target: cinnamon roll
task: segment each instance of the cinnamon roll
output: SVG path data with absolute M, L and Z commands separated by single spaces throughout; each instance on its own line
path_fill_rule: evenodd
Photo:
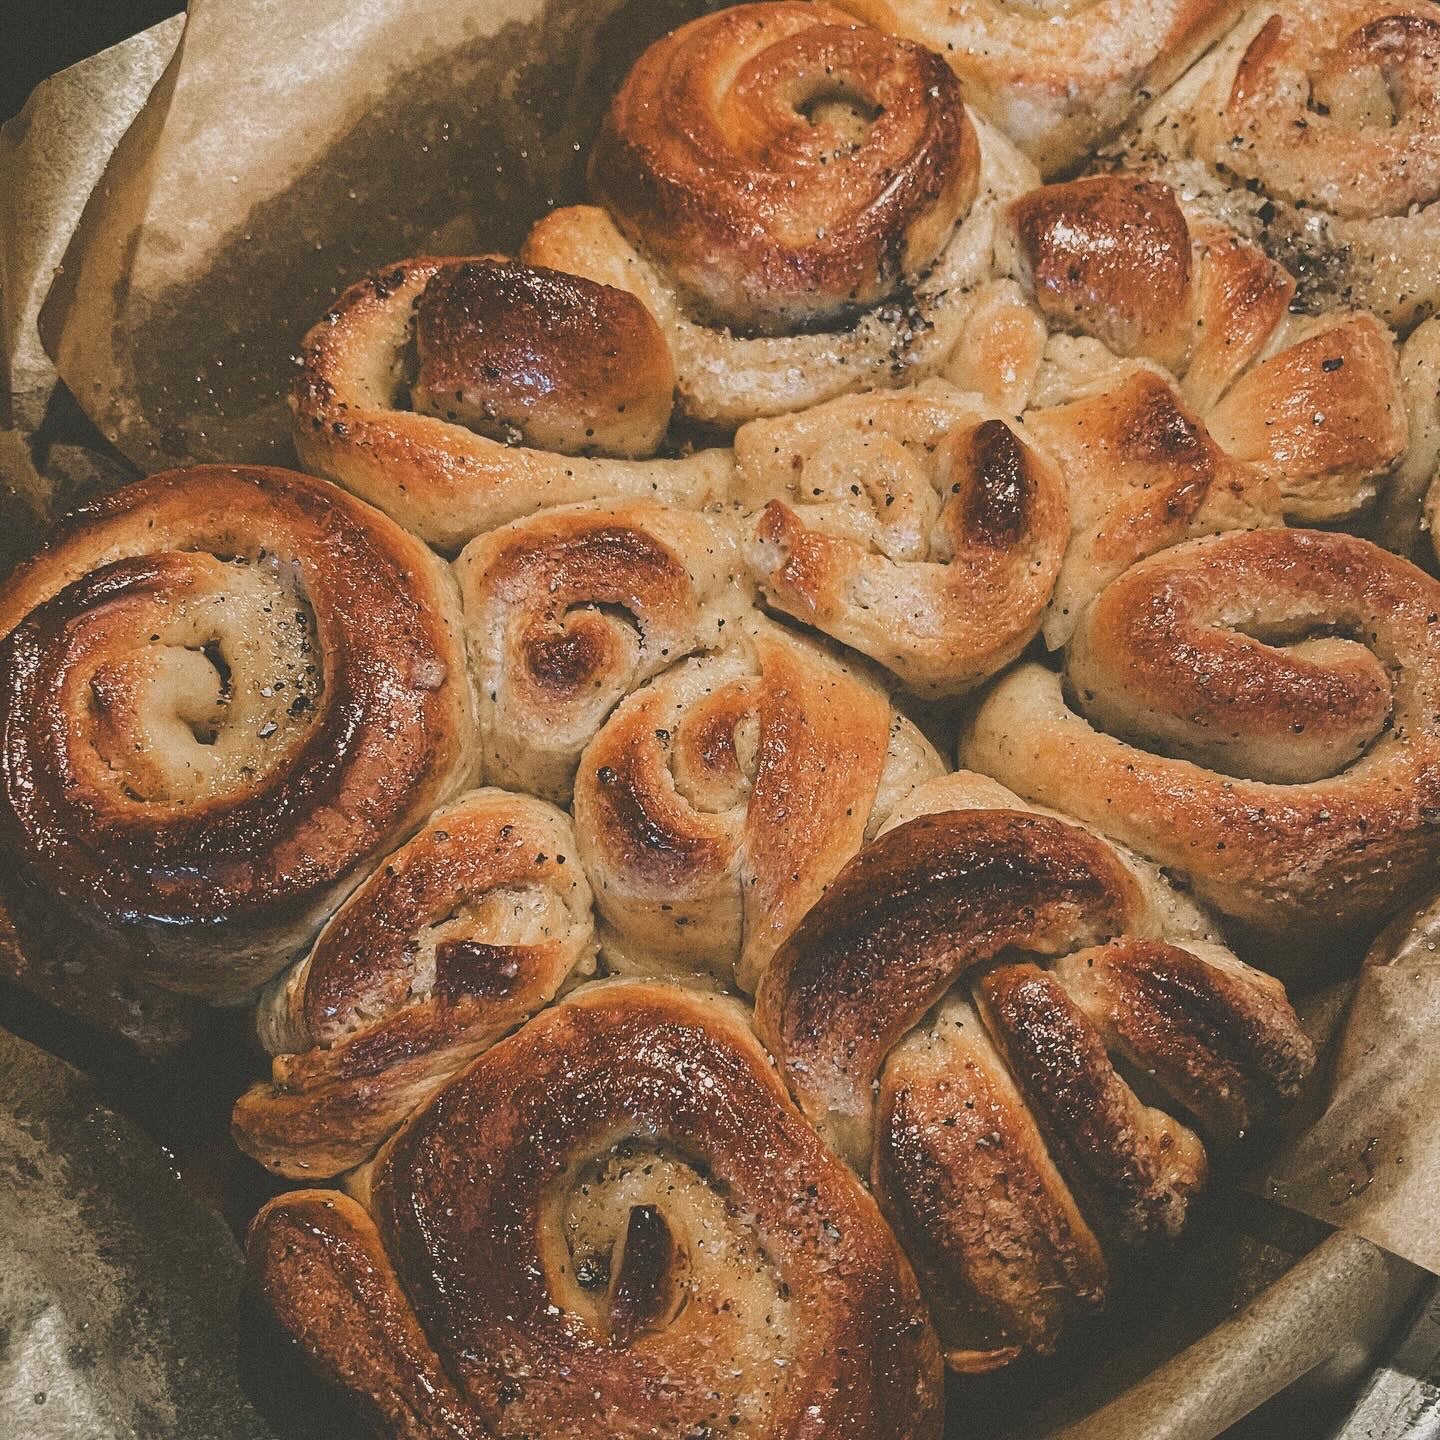
M 571 977 L 593 972 L 595 950 L 591 900 L 568 818 L 541 800 L 483 788 L 436 812 L 417 835 L 385 859 L 330 920 L 307 957 L 271 985 L 259 1007 L 260 1036 L 273 1057 L 271 1082 L 254 1085 L 236 1104 L 232 1130 L 239 1146 L 271 1170 L 292 1177 L 324 1178 L 360 1164 L 445 1079 L 553 999 Z
M 1433 258 L 1440 245 L 1440 15 L 1428 0 L 1282 0 L 1256 6 L 1243 23 L 1148 110 L 1126 149 L 1127 162 L 1165 175 L 1262 243 L 1302 280 L 1301 302 L 1307 309 L 1352 304 L 1374 310 L 1394 326 L 1407 327 L 1435 310 L 1440 300 L 1440 275 Z
M 65 910 L 145 977 L 173 989 L 219 999 L 235 999 L 268 978 L 310 938 L 362 868 L 472 778 L 479 758 L 455 582 L 443 563 L 386 517 L 323 482 L 281 470 L 207 465 L 139 480 L 76 511 L 0 592 L 0 840 L 26 883 Z
M 680 409 L 693 421 L 732 427 L 752 417 L 790 412 L 842 394 L 937 374 L 964 331 L 976 286 L 989 278 L 997 206 L 1034 184 L 1034 169 L 993 129 L 969 117 L 954 73 L 932 52 L 865 26 L 825 4 L 763 3 L 733 7 L 683 25 L 646 51 L 614 99 L 591 156 L 589 176 L 598 205 L 557 210 L 540 222 L 523 248 L 524 258 L 635 292 L 661 324 L 675 355 Z
M 794 416 L 752 422 L 736 433 L 735 446 L 739 497 L 760 510 L 748 536 L 747 556 L 769 603 L 887 666 L 908 688 L 927 696 L 955 694 L 973 686 L 1016 658 L 1037 631 L 1051 595 L 1071 529 L 1065 486 L 1052 462 L 991 407 L 933 380 L 914 390 L 842 398 Z
M 1191 541 L 1150 557 L 1111 583 L 1088 608 L 1067 651 L 1063 676 L 1032 663 L 1010 671 L 986 695 L 961 740 L 961 762 L 993 775 L 1028 798 L 1087 820 L 1185 879 L 1199 895 L 1292 963 L 1367 937 L 1384 917 L 1432 883 L 1440 836 L 1440 584 L 1401 558 L 1353 536 L 1300 530 L 1264 530 Z
M 476 534 L 544 507 L 583 501 L 651 498 L 695 506 L 726 497 L 731 462 L 723 450 L 657 458 L 671 418 L 675 380 L 668 344 L 648 310 L 634 295 L 584 278 L 489 257 L 404 260 L 350 287 L 304 339 L 301 373 L 292 396 L 296 448 L 303 464 L 375 504 L 431 543 L 452 552 Z
M 656 673 L 689 654 L 716 648 L 752 597 L 732 520 L 727 516 L 698 514 L 638 502 L 627 506 L 567 506 L 518 521 L 471 542 L 456 561 L 475 676 L 488 779 L 567 803 L 580 753 L 618 701 Z
M 913 785 L 944 770 L 937 753 L 878 687 L 800 637 L 758 618 L 745 624 L 722 651 L 683 662 L 623 701 L 582 755 L 575 785 L 574 813 L 579 844 L 601 919 L 602 952 L 612 969 L 701 976 L 752 991 L 775 947 L 892 807 Z
M 757 994 L 757 1025 L 801 1107 L 848 1160 L 870 1175 L 877 1198 L 919 1273 L 953 1368 L 987 1371 L 1026 1353 L 1049 1353 L 1070 1326 L 1102 1303 L 1113 1288 L 1112 1265 L 1127 1252 L 1165 1241 L 1180 1231 L 1208 1170 L 1203 1140 L 1225 1144 L 1296 1096 L 1313 1063 L 1313 1052 L 1278 982 L 1246 966 L 1208 936 L 1205 918 L 1159 879 L 1094 833 L 1029 808 L 994 782 L 961 773 L 924 785 L 840 874 L 777 952 Z M 1126 1074 L 1146 1075 L 1148 1100 L 1135 1093 Z
M 837 0 L 842 7 L 889 32 L 902 35 L 943 53 L 964 83 L 966 96 L 1048 175 L 1070 168 L 1119 130 L 1153 94 L 1176 78 L 1238 17 L 1242 0 L 1150 0 L 1141 6 L 1118 0 L 958 0 Z
M 252 1225 L 247 1249 L 254 1285 L 316 1371 L 349 1395 L 378 1434 L 414 1439 L 502 1434 L 549 1437 L 730 1435 L 767 1440 L 834 1434 L 852 1440 L 919 1440 L 940 1435 L 942 1396 L 938 1350 L 912 1274 L 872 1200 L 793 1107 L 735 1003 L 661 985 L 614 982 L 582 989 L 482 1056 L 408 1125 L 353 1187 L 359 1200 L 331 1191 L 301 1191 L 272 1200 Z

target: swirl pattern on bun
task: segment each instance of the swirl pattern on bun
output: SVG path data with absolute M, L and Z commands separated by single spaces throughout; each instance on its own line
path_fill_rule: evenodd
M 574 813 L 579 844 L 601 919 L 602 951 L 613 970 L 704 976 L 751 992 L 775 947 L 907 790 L 944 770 L 937 753 L 878 687 L 806 640 L 759 618 L 739 629 L 731 643 L 714 654 L 685 661 L 628 697 L 585 750 L 576 779 Z
M 1014 422 L 939 380 L 913 390 L 842 398 L 798 415 L 750 423 L 736 434 L 737 487 L 743 503 L 761 508 L 747 535 L 747 557 L 768 602 L 882 664 L 910 689 L 929 697 L 961 693 L 1013 661 L 1037 632 L 1053 589 L 1071 530 L 1065 485 L 1056 468 Z
M 737 6 L 696 19 L 655 43 L 638 62 L 612 104 L 591 157 L 589 180 L 599 205 L 559 209 L 541 221 L 525 244 L 523 258 L 635 292 L 657 318 L 675 356 L 680 410 L 692 421 L 728 428 L 760 415 L 787 413 L 842 394 L 937 374 L 965 331 L 975 288 L 989 278 L 997 206 L 1034 184 L 1035 171 L 993 128 L 970 118 L 957 79 L 938 55 L 859 23 L 829 5 L 782 2 Z
M 975 196 L 979 151 L 955 78 L 933 51 L 894 40 L 823 5 L 781 2 L 731 8 L 693 21 L 654 43 L 633 67 L 604 119 L 588 165 L 592 190 L 628 238 L 642 245 L 665 269 L 698 315 L 744 333 L 783 333 L 868 308 L 891 295 L 905 276 L 928 270 Z
M 0 593 L 0 829 L 26 881 L 125 956 L 138 974 L 174 989 L 218 999 L 236 999 L 274 974 L 314 933 L 363 868 L 474 777 L 478 751 L 457 591 L 448 567 L 386 517 L 320 480 L 260 467 L 205 466 L 141 479 L 75 512 Z
M 1302 280 L 1305 308 L 1360 305 L 1404 329 L 1433 312 L 1440 303 L 1440 278 L 1433 259 L 1440 242 L 1440 17 L 1426 0 L 1282 0 L 1256 6 L 1242 24 L 1150 108 L 1127 149 L 1128 161 L 1172 179 L 1236 227 L 1255 236 Z
M 939 1353 L 911 1271 L 871 1198 L 797 1112 L 735 1003 L 662 985 L 617 982 L 584 988 L 489 1051 L 438 1095 L 356 1181 L 359 1201 L 333 1191 L 302 1191 L 275 1199 L 255 1220 L 247 1245 L 258 1292 L 319 1373 L 347 1393 L 384 1433 L 412 1436 L 526 1434 L 554 1437 L 727 1434 L 761 1440 L 843 1434 L 849 1440 L 939 1440 L 942 1393 Z
M 1359 939 L 1431 882 L 1440 845 L 1440 583 L 1400 558 L 1352 535 L 1301 530 L 1261 530 L 1192 541 L 1152 556 L 1111 583 L 1087 610 L 1066 652 L 1065 675 L 1024 664 L 1001 678 L 980 705 L 961 741 L 961 762 L 993 775 L 1030 799 L 1075 814 L 1183 877 L 1204 900 L 1295 962 Z
M 487 779 L 567 803 L 580 753 L 619 701 L 645 681 L 690 653 L 715 649 L 752 599 L 733 519 L 636 502 L 627 506 L 566 506 L 513 522 L 470 543 L 456 562 L 476 683 Z

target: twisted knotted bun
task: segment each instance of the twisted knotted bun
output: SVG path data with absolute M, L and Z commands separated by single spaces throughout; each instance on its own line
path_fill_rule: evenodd
M 548 1438 L 729 1435 L 764 1440 L 843 1435 L 849 1440 L 917 1440 L 940 1435 L 941 1397 L 938 1351 L 911 1272 L 871 1199 L 794 1108 L 734 1003 L 658 985 L 617 982 L 583 989 L 489 1051 L 412 1121 L 357 1186 L 366 1208 L 338 1192 L 304 1191 L 276 1199 L 259 1214 L 248 1238 L 251 1274 L 270 1307 L 322 1375 L 351 1394 L 370 1422 L 407 1438 L 525 1433 Z
M 1148 367 L 1135 366 L 1084 386 L 1066 402 L 1029 411 L 1025 416 L 1026 434 L 1050 455 L 1066 479 L 1072 530 L 1042 629 L 1049 648 L 1063 646 L 1095 593 L 1138 560 L 1183 540 L 1228 530 L 1280 524 L 1281 512 L 1277 487 L 1259 472 L 1227 455 L 1179 397 L 1169 379 Z
M 762 509 L 749 528 L 746 553 L 768 601 L 883 664 L 908 687 L 928 697 L 962 692 L 1011 662 L 1035 634 L 1050 598 L 1071 528 L 1064 484 L 1051 461 L 990 407 L 935 380 L 905 392 L 846 397 L 795 416 L 753 422 L 736 433 L 738 494 L 744 503 Z
M 954 75 L 932 51 L 895 40 L 823 4 L 782 2 L 733 7 L 692 21 L 653 44 L 633 67 L 603 121 L 588 164 L 591 188 L 625 234 L 663 265 L 697 315 L 746 333 L 775 334 L 837 319 L 888 298 L 904 279 L 928 270 L 975 197 L 979 148 Z
M 297 450 L 304 464 L 370 500 L 433 544 L 452 550 L 480 532 L 539 508 L 584 500 L 657 497 L 681 504 L 702 504 L 726 494 L 730 461 L 723 451 L 707 451 L 681 458 L 653 459 L 669 427 L 675 380 L 668 345 L 648 310 L 633 294 L 572 275 L 485 257 L 405 260 L 350 287 L 304 339 L 301 373 L 292 396 Z
M 384 516 L 325 483 L 280 470 L 209 465 L 143 479 L 77 511 L 0 593 L 0 832 L 27 881 L 132 960 L 136 972 L 174 989 L 220 998 L 235 998 L 269 977 L 308 940 L 361 867 L 463 787 L 478 765 L 475 723 L 453 576 L 431 552 Z
M 964 83 L 967 98 L 998 125 L 1047 175 L 1070 168 L 1123 126 L 1147 98 L 1184 71 L 1237 16 L 1241 0 L 1149 0 L 1144 6 L 1113 0 L 1032 0 L 1020 5 L 999 0 L 837 0 L 841 7 L 889 32 L 903 35 L 941 51 Z
M 954 1367 L 983 1371 L 1029 1351 L 1048 1353 L 1073 1320 L 1102 1303 L 1111 1287 L 1109 1254 L 1176 1235 L 1206 1177 L 1206 1153 L 1190 1122 L 1213 1140 L 1233 1139 L 1262 1115 L 1295 1096 L 1314 1058 L 1281 987 L 1206 938 L 1205 922 L 1147 868 L 1128 860 L 1097 835 L 1028 808 L 997 784 L 962 772 L 922 786 L 838 877 L 777 952 L 757 994 L 757 1024 L 801 1107 L 852 1163 L 868 1172 L 883 1208 L 919 1272 Z M 1170 1110 L 1148 1105 L 1132 1090 L 1115 1061 L 1148 1075 Z
M 602 948 L 612 968 L 693 975 L 698 972 L 751 991 L 779 942 L 903 793 L 944 769 L 934 750 L 877 687 L 808 642 L 768 622 L 752 620 L 718 653 L 684 662 L 628 697 L 586 749 L 576 777 L 574 812 L 579 843 L 602 921 Z
M 1065 678 L 1035 665 L 1021 666 L 995 683 L 962 739 L 961 761 L 1009 783 L 1027 797 L 1087 820 L 1187 879 L 1204 899 L 1294 959 L 1369 933 L 1382 918 L 1432 883 L 1440 836 L 1440 584 L 1402 559 L 1352 536 L 1297 530 L 1231 533 L 1174 547 L 1137 565 L 1105 589 L 1088 610 L 1067 653 Z
M 487 779 L 568 803 L 578 757 L 618 701 L 656 673 L 694 651 L 714 649 L 752 597 L 732 519 L 641 504 L 562 507 L 503 527 L 467 545 L 456 564 L 477 688 Z
M 1169 176 L 1263 243 L 1303 279 L 1306 306 L 1345 303 L 1372 308 L 1393 324 L 1407 327 L 1440 304 L 1440 274 L 1434 262 L 1440 236 L 1440 16 L 1427 0 L 1283 0 L 1262 5 L 1147 112 L 1127 154 L 1131 161 Z
M 1355 311 L 1302 320 L 1288 317 L 1295 286 L 1291 276 L 1235 232 L 1200 214 L 1186 215 L 1169 186 L 1125 175 L 1105 175 L 1045 187 L 1020 198 L 1009 210 L 1015 264 L 1053 329 L 1099 339 L 1114 356 L 1151 360 L 1178 376 L 1181 398 L 1230 458 L 1249 464 L 1276 485 L 1284 515 L 1302 521 L 1352 516 L 1375 497 L 1377 482 L 1405 451 L 1408 430 L 1391 335 L 1372 315 Z
M 595 947 L 590 895 L 567 817 L 541 800 L 484 788 L 436 812 L 420 833 L 386 859 L 346 902 L 322 932 L 309 956 L 275 982 L 262 1000 L 258 1028 L 273 1059 L 271 1082 L 254 1085 L 236 1104 L 232 1131 L 241 1148 L 271 1169 L 286 1176 L 320 1178 L 349 1169 L 365 1160 L 440 1083 L 551 1000 L 573 974 L 593 971 Z
M 658 319 L 675 355 L 681 408 L 693 420 L 730 427 L 758 415 L 789 412 L 841 394 L 936 373 L 961 337 L 977 285 L 989 276 L 995 208 L 1034 182 L 1034 170 L 994 131 L 969 119 L 955 77 L 937 55 L 854 21 L 825 4 L 763 3 L 733 7 L 692 21 L 656 43 L 638 62 L 612 104 L 591 159 L 590 180 L 600 206 L 557 210 L 540 222 L 523 249 L 530 263 L 556 266 L 635 292 Z

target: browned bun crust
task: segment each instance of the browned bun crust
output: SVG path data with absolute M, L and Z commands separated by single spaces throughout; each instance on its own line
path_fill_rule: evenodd
M 1077 815 L 1187 878 L 1200 896 L 1296 961 L 1362 937 L 1431 882 L 1440 843 L 1440 657 L 1440 584 L 1402 559 L 1348 534 L 1268 529 L 1189 542 L 1139 563 L 1104 591 L 1089 610 L 1068 654 L 1067 679 L 1024 665 L 996 682 L 962 741 L 961 758 L 1033 799 Z
M 1148 110 L 1126 150 L 1129 161 L 1173 179 L 1205 206 L 1256 237 L 1299 277 L 1306 309 L 1355 304 L 1374 311 L 1390 324 L 1406 329 L 1435 311 L 1440 293 L 1434 254 L 1440 239 L 1440 18 L 1427 0 L 1275 0 L 1251 6 L 1241 23 Z
M 477 534 L 541 508 L 598 499 L 647 498 L 697 506 L 728 494 L 729 455 L 714 449 L 678 459 L 649 459 L 666 433 L 675 380 L 667 344 L 645 306 L 628 292 L 555 271 L 478 257 L 406 259 L 352 285 L 304 338 L 301 372 L 292 393 L 295 444 L 302 463 L 375 504 L 431 543 L 452 551 Z
M 456 563 L 476 684 L 488 780 L 568 803 L 579 754 L 619 701 L 647 679 L 691 653 L 717 648 L 725 640 L 726 627 L 748 608 L 753 592 L 744 574 L 734 519 L 724 514 L 699 514 L 646 503 L 560 507 L 512 523 L 470 542 Z
M 980 154 L 954 75 L 937 55 L 855 21 L 825 4 L 763 3 L 734 7 L 692 21 L 652 45 L 635 65 L 611 105 L 590 158 L 590 185 L 627 235 L 660 261 L 697 308 L 713 320 L 752 333 L 777 333 L 871 306 L 930 265 L 975 196 Z
M 1045 639 L 1052 649 L 1064 644 L 1097 591 L 1138 561 L 1179 541 L 1224 530 L 1280 523 L 1278 489 L 1258 471 L 1228 456 L 1164 377 L 1147 368 L 1137 368 L 1111 383 L 1066 402 L 1027 413 L 1026 433 L 1052 457 L 1067 481 L 1074 524 L 1044 626 Z
M 794 416 L 752 422 L 736 435 L 737 487 L 746 504 L 763 507 L 750 529 L 747 557 L 769 603 L 885 665 L 908 688 L 929 697 L 962 693 L 1015 659 L 1039 628 L 1070 536 L 1070 514 L 1062 475 L 1011 419 L 937 381 L 913 390 L 843 398 Z
M 1028 1351 L 1048 1353 L 1073 1321 L 1103 1302 L 1110 1285 L 1109 1256 L 1175 1236 L 1208 1172 L 1204 1147 L 1186 1123 L 1138 1098 L 1112 1056 L 1151 1073 L 1169 1100 L 1221 1142 L 1297 1095 L 1314 1055 L 1279 985 L 1208 942 L 1143 939 L 1178 926 L 1181 917 L 1105 839 L 1048 815 L 990 808 L 938 809 L 978 777 L 951 776 L 917 793 L 927 809 L 885 832 L 850 862 L 777 952 L 757 994 L 756 1023 L 802 1108 L 855 1164 L 868 1166 L 879 1198 L 923 1280 L 954 1368 L 983 1371 Z M 1024 955 L 1061 957 L 1044 965 Z
M 1053 329 L 1095 337 L 1116 355 L 1154 361 L 1178 377 L 1181 396 L 1231 459 L 1248 465 L 1276 487 L 1276 513 L 1303 520 L 1346 518 L 1367 505 L 1408 443 L 1406 416 L 1392 335 L 1371 314 L 1345 311 L 1302 323 L 1289 317 L 1295 280 L 1256 246 L 1201 212 L 1184 210 L 1169 185 L 1127 174 L 1110 174 L 1043 187 L 1013 202 L 1009 214 L 1017 267 Z
M 530 797 L 486 788 L 437 811 L 421 832 L 385 859 L 336 913 L 305 960 L 276 982 L 260 1006 L 260 1034 L 274 1054 L 271 1081 L 252 1086 L 234 1107 L 233 1132 L 239 1147 L 279 1174 L 316 1180 L 359 1165 L 442 1081 L 554 998 L 575 971 L 593 969 L 594 941 L 589 892 L 567 817 Z
M 643 686 L 620 705 L 583 754 L 576 778 L 574 811 L 581 852 L 595 892 L 606 957 L 613 967 L 694 975 L 697 971 L 751 992 L 775 947 L 902 794 L 944 768 L 935 752 L 876 685 L 807 641 L 766 621 L 751 620 L 717 653 L 688 661 Z
M 464 785 L 477 766 L 475 723 L 453 577 L 436 557 L 384 516 L 323 482 L 282 470 L 207 465 L 140 480 L 78 510 L 0 592 L 0 832 L 24 878 L 128 957 L 136 972 L 174 989 L 219 998 L 236 998 L 272 975 L 310 937 L 361 867 Z
M 342 1196 L 314 1191 L 273 1200 L 251 1227 L 250 1270 L 260 1293 L 318 1371 L 350 1393 L 371 1420 L 407 1437 L 491 1433 L 487 1426 L 552 1437 L 688 1435 L 710 1429 L 756 1440 L 842 1434 L 849 1440 L 919 1440 L 940 1435 L 939 1354 L 911 1272 L 873 1201 L 794 1108 L 736 1006 L 672 987 L 621 982 L 585 988 L 488 1052 L 423 1110 L 378 1160 L 366 1184 L 370 1214 Z
M 554 270 L 482 259 L 456 262 L 440 270 L 427 284 L 416 308 L 417 377 L 411 392 L 416 410 L 465 425 L 482 434 L 564 454 L 593 453 L 635 458 L 655 453 L 668 427 L 675 380 L 669 348 L 650 312 L 631 293 Z

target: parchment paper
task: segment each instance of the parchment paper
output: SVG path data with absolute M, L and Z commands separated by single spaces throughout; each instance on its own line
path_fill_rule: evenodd
M 198 459 L 289 460 L 285 395 L 300 334 L 346 282 L 388 260 L 417 252 L 512 248 L 546 206 L 580 198 L 584 148 L 612 88 L 646 42 L 702 5 L 693 0 L 503 0 L 467 6 L 441 0 L 196 0 L 181 43 L 167 26 L 60 79 L 0 141 L 0 161 L 12 182 L 0 225 L 0 272 L 7 276 L 5 356 L 15 390 L 12 431 L 0 432 L 0 467 L 12 489 L 3 518 L 40 512 L 81 484 L 114 483 L 131 465 L 147 471 Z M 1198 1235 L 1150 1278 L 1115 1335 L 1052 1366 L 958 1389 L 950 1408 L 962 1433 L 1085 1440 L 1206 1440 L 1304 1374 L 1326 1396 L 1351 1378 L 1421 1279 L 1401 1255 L 1440 1271 L 1434 1232 L 1440 1142 L 1424 1136 L 1440 1106 L 1440 1048 L 1422 1043 L 1440 1008 L 1430 944 L 1401 925 L 1379 946 L 1356 986 L 1312 998 L 1308 1008 L 1318 1033 L 1342 1026 L 1313 1109 L 1286 1137 L 1277 1162 L 1251 1186 L 1350 1235 L 1229 1191 Z M 38 322 L 45 349 L 36 346 L 32 307 L 62 246 L 65 263 Z M 1319 1434 L 1312 1414 L 1254 1434 Z M 117 450 L 83 430 L 88 418 Z M 67 384 L 55 389 L 46 352 Z
M 1371 947 L 1330 1057 L 1329 1077 L 1314 1100 L 1324 1108 L 1317 1117 L 1302 1116 L 1269 1167 L 1261 1189 L 1271 1199 L 1363 1236 L 1433 1272 L 1440 1273 L 1440 897 L 1439 893 L 1395 919 Z
M 40 323 L 47 349 L 89 416 L 131 461 L 148 471 L 200 460 L 287 461 L 291 456 L 284 399 L 299 338 L 345 284 L 381 264 L 421 252 L 513 249 L 546 207 L 580 197 L 584 149 L 618 80 L 648 43 L 695 8 L 676 0 L 495 0 L 479 5 L 437 0 L 196 0 L 178 50 L 87 207 Z

